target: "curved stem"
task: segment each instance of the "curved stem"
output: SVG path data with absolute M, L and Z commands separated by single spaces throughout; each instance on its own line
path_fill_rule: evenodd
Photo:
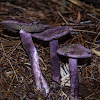
M 23 45 L 23 46 L 27 53 L 29 57 L 31 63 L 32 71 L 33 72 L 36 84 L 38 90 L 43 91 L 47 92 L 46 93 L 46 94 L 49 93 L 49 87 L 46 81 L 43 76 L 39 66 L 39 59 L 37 51 L 34 45 L 32 40 L 31 33 L 26 33 L 25 31 L 21 30 L 20 31 L 21 40 Z

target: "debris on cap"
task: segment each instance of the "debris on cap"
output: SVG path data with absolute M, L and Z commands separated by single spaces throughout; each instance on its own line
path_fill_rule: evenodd
M 6 21 L 2 21 L 1 24 L 10 31 L 15 32 L 17 32 L 21 30 L 22 29 L 26 32 L 34 32 L 32 33 L 36 32 L 34 33 L 38 32 L 37 33 L 44 31 L 45 29 L 51 27 L 49 25 L 45 25 L 36 23 L 29 23 L 21 22 L 14 20 L 4 20 Z
M 92 53 L 91 50 L 88 49 L 79 44 L 71 44 L 67 45 L 57 50 L 57 53 L 61 55 L 73 58 L 84 58 L 91 57 Z

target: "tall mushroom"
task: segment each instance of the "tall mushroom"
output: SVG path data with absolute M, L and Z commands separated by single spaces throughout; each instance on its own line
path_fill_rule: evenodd
M 53 80 L 59 83 L 61 83 L 60 68 L 58 62 L 57 50 L 58 48 L 58 38 L 60 38 L 66 35 L 71 31 L 74 30 L 69 26 L 52 26 L 52 27 L 44 31 L 39 34 L 32 34 L 32 38 L 33 37 L 40 40 L 49 42 L 50 51 L 50 55 L 51 69 L 51 75 Z
M 70 77 L 71 89 L 71 93 L 70 100 L 79 100 L 79 82 L 78 78 L 77 65 L 77 59 L 80 58 L 87 58 L 92 56 L 90 55 L 92 55 L 90 50 L 84 47 L 79 44 L 70 44 L 72 45 L 67 45 L 63 47 L 58 49 L 57 52 L 58 54 L 64 56 L 69 57 L 69 61 L 70 73 Z
M 69 26 L 61 26 L 63 27 L 59 26 L 52 26 L 40 24 L 39 25 L 37 24 L 30 24 L 18 22 L 19 21 L 5 20 L 7 21 L 3 21 L 2 23 L 6 28 L 11 30 L 12 31 L 17 31 L 21 29 L 25 30 L 27 32 L 32 32 L 35 34 L 31 34 L 32 36 L 33 37 L 40 40 L 47 41 L 49 42 L 50 50 L 50 55 L 51 69 L 52 79 L 57 82 L 59 83 L 61 82 L 60 79 L 60 68 L 58 64 L 58 58 L 57 54 L 58 44 L 58 38 L 60 38 L 66 35 L 71 31 L 74 30 Z
M 31 33 L 27 33 L 30 32 L 39 32 L 44 30 L 47 26 L 38 24 L 33 24 L 21 23 L 17 21 L 9 20 L 5 20 L 7 21 L 3 21 L 2 23 L 8 30 L 16 32 L 17 31 L 19 31 L 22 43 L 22 44 L 28 55 L 31 63 L 32 71 L 34 75 L 37 88 L 37 89 L 41 91 L 45 91 L 46 94 L 49 93 L 49 87 L 43 76 L 39 67 L 39 59 L 37 51 L 32 41 Z

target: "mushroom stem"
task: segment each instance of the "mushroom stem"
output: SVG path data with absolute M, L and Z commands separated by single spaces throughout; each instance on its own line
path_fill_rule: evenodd
M 32 71 L 33 72 L 36 84 L 38 90 L 43 91 L 45 91 L 46 94 L 49 93 L 49 87 L 46 81 L 43 76 L 39 66 L 39 59 L 37 51 L 32 41 L 31 33 L 26 33 L 25 31 L 21 30 L 20 29 L 20 33 L 19 31 L 21 39 L 22 43 L 22 44 L 28 55 L 31 63 Z
M 57 50 L 58 48 L 58 40 L 53 40 L 49 42 L 50 50 L 50 55 L 51 69 L 51 76 L 53 80 L 59 83 L 61 83 L 60 78 L 61 78 L 60 73 L 60 68 L 58 62 Z
M 69 58 L 69 62 L 70 72 L 70 76 L 71 90 L 71 95 L 70 100 L 79 100 L 79 83 L 78 78 L 77 65 L 77 59 Z

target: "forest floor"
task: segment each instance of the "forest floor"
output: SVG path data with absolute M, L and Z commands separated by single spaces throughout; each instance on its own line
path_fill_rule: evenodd
M 100 100 L 100 4 L 100 0 L 93 0 L 96 2 L 86 2 L 82 2 L 78 0 L 66 0 L 66 2 L 62 3 L 61 0 L 1 0 L 0 3 L 0 22 L 7 19 L 14 19 L 19 20 L 25 22 L 38 22 L 44 24 L 52 25 L 57 26 L 71 26 L 74 30 L 69 37 L 65 37 L 64 36 L 63 41 L 59 40 L 59 47 L 63 47 L 61 46 L 74 43 L 80 44 L 85 47 L 92 50 L 92 57 L 87 60 L 85 60 L 85 65 L 82 60 L 81 63 L 78 68 L 79 74 L 79 81 L 80 85 L 79 86 L 79 90 L 80 100 Z M 69 100 L 70 92 L 70 86 L 64 85 L 60 85 L 56 83 L 56 87 L 53 86 L 51 78 L 50 59 L 50 52 L 48 44 L 46 47 L 37 41 L 35 42 L 34 43 L 39 55 L 39 62 L 41 70 L 44 76 L 50 87 L 50 89 L 51 93 L 46 96 L 40 93 L 36 88 L 34 77 L 31 70 L 30 62 L 26 53 L 22 46 L 21 41 L 19 36 L 9 35 L 3 30 L 5 29 L 1 24 L 0 27 L 0 100 Z M 66 62 L 62 61 L 60 63 L 60 67 L 62 67 L 67 66 Z M 95 48 L 99 48 L 97 53 L 94 52 Z M 90 0 L 86 0 L 84 1 L 88 1 Z

